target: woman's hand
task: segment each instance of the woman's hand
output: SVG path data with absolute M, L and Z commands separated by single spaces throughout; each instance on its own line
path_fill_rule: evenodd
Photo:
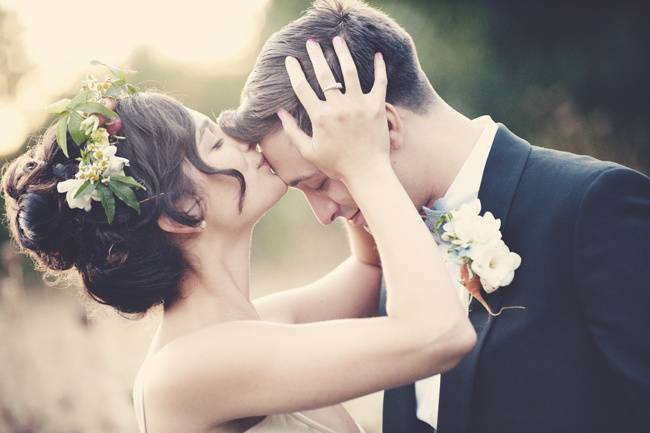
M 319 44 L 311 39 L 307 43 L 307 50 L 320 86 L 324 91 L 326 101 L 320 100 L 306 79 L 299 62 L 293 57 L 286 57 L 286 66 L 294 91 L 307 112 L 312 123 L 313 134 L 311 138 L 301 130 L 291 115 L 284 110 L 278 112 L 284 128 L 305 159 L 315 164 L 328 176 L 349 183 L 352 177 L 368 173 L 370 169 L 381 165 L 390 167 L 389 156 L 389 137 L 385 106 L 387 79 L 385 64 L 380 53 L 375 54 L 375 81 L 372 89 L 367 95 L 362 92 L 355 64 L 343 38 L 336 36 L 332 42 L 339 60 L 345 82 L 345 93 L 336 87 L 336 82 Z

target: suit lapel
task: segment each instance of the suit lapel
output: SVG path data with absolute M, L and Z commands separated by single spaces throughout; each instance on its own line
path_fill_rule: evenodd
M 510 207 L 531 149 L 531 145 L 512 134 L 504 125 L 500 125 L 489 154 L 479 192 L 483 213 L 490 211 L 497 218 L 501 218 L 501 229 L 505 236 Z M 470 419 L 470 406 L 475 373 L 481 352 L 493 323 L 499 318 L 490 316 L 477 301 L 472 300 L 470 307 L 470 320 L 477 331 L 477 343 L 474 349 L 452 370 L 442 375 L 439 409 L 438 429 L 439 433 L 463 433 L 467 431 Z M 482 293 L 492 310 L 496 312 L 502 307 L 502 292 L 498 290 L 490 295 Z

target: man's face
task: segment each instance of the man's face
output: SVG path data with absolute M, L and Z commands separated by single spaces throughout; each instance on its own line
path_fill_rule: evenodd
M 304 194 L 318 221 L 322 224 L 330 224 L 338 217 L 342 217 L 359 226 L 367 225 L 358 207 L 352 198 L 345 185 L 341 182 L 327 177 L 315 166 L 303 158 L 286 133 L 281 128 L 263 137 L 260 143 L 263 153 L 278 176 L 290 186 L 300 189 Z

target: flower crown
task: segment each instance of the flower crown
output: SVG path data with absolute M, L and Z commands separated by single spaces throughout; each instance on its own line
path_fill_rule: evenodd
M 71 209 L 78 208 L 89 212 L 92 207 L 92 200 L 101 202 L 109 224 L 114 220 L 116 206 L 116 197 L 139 213 L 140 207 L 133 188 L 147 189 L 131 177 L 124 174 L 124 166 L 129 166 L 129 159 L 116 156 L 118 140 L 125 138 L 116 134 L 122 129 L 122 122 L 114 110 L 117 99 L 136 94 L 140 89 L 126 81 L 128 75 L 135 71 L 112 67 L 94 60 L 91 64 L 105 66 L 110 72 L 110 76 L 101 81 L 96 80 L 92 75 L 82 82 L 82 86 L 75 98 L 59 100 L 48 107 L 49 112 L 56 116 L 56 142 L 68 158 L 68 134 L 80 150 L 78 170 L 74 178 L 57 183 L 57 192 L 66 194 L 66 201 Z

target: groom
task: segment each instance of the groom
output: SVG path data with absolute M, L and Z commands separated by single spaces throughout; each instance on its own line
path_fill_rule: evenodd
M 526 309 L 509 309 L 494 318 L 459 285 L 459 296 L 468 301 L 468 314 L 478 333 L 478 345 L 453 371 L 384 392 L 383 433 L 439 432 L 444 433 L 524 433 L 528 432 L 579 433 L 650 432 L 650 368 L 650 278 L 644 274 L 650 264 L 650 178 L 618 164 L 532 146 L 487 116 L 471 120 L 449 106 L 437 94 L 422 71 L 411 38 L 398 24 L 381 12 L 358 1 L 318 1 L 302 16 L 268 39 L 247 82 L 238 111 L 224 114 L 219 121 L 226 132 L 248 142 L 259 142 L 273 169 L 289 184 L 303 191 L 320 223 L 328 224 L 340 216 L 355 224 L 364 225 L 363 216 L 343 184 L 325 176 L 303 158 L 293 146 L 275 114 L 282 107 L 294 115 L 305 132 L 311 133 L 310 121 L 291 88 L 284 64 L 286 55 L 298 58 L 312 86 L 323 98 L 305 49 L 306 39 L 312 38 L 322 46 L 337 81 L 343 82 L 331 41 L 338 34 L 347 41 L 357 66 L 360 81 L 366 93 L 373 84 L 373 55 L 382 52 L 388 70 L 387 113 L 393 167 L 415 205 L 449 211 L 477 197 L 482 202 L 482 212 L 490 211 L 500 219 L 504 242 L 523 259 L 511 285 L 483 296 L 494 312 L 505 306 L 522 306 Z M 450 272 L 456 281 L 459 271 L 450 263 Z

